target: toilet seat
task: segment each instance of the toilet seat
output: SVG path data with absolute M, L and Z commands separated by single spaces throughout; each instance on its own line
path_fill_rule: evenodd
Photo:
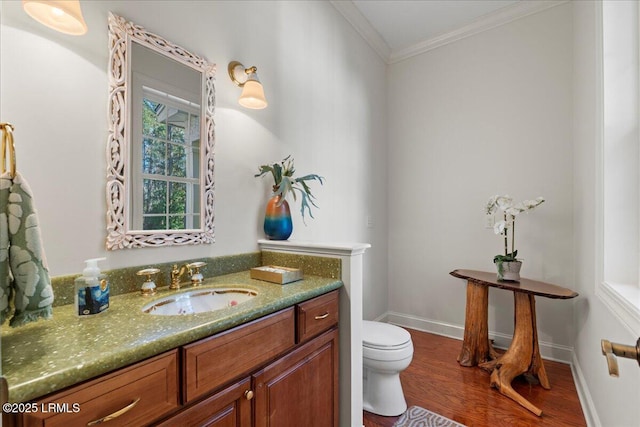
M 411 344 L 411 337 L 408 331 L 397 326 L 385 323 L 370 321 L 363 321 L 363 347 L 380 350 L 399 350 L 405 348 Z
M 363 347 L 363 358 L 366 365 L 367 361 L 392 362 L 399 362 L 407 359 L 411 360 L 414 351 L 412 343 L 408 343 L 406 346 L 391 350 L 387 349 L 383 350 L 366 347 Z

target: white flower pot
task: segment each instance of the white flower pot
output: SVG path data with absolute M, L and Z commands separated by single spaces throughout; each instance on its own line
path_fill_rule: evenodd
M 497 276 L 498 280 L 509 281 L 514 281 L 518 282 L 520 279 L 520 273 L 522 262 L 520 261 L 510 261 L 508 262 L 497 262 L 496 264 L 498 271 Z

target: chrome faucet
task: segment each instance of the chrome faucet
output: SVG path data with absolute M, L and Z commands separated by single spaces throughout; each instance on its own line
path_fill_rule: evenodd
M 178 268 L 177 264 L 174 264 L 171 271 L 171 282 L 169 288 L 173 290 L 180 289 L 180 279 L 182 275 L 186 272 L 189 274 L 192 285 L 196 286 L 200 285 L 203 281 L 203 276 L 199 269 L 207 264 L 203 262 L 195 262 L 193 263 L 184 264 L 182 267 Z

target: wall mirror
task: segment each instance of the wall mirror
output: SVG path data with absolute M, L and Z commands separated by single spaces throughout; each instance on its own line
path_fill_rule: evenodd
M 215 65 L 207 63 L 204 59 L 123 18 L 109 13 L 109 131 L 107 151 L 107 248 L 111 250 L 124 248 L 211 243 L 214 239 L 214 145 Z

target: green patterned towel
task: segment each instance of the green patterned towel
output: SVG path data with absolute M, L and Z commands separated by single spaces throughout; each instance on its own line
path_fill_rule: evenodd
M 5 174 L 0 179 L 0 206 L 4 207 L 0 212 L 0 321 L 4 321 L 10 312 L 9 302 L 13 293 L 15 310 L 10 322 L 10 326 L 19 326 L 42 317 L 49 319 L 52 315 L 52 303 L 54 298 L 40 234 L 37 217 L 30 188 L 22 176 L 18 173 L 12 180 Z
M 10 312 L 9 304 L 9 300 L 11 296 L 11 286 L 10 288 L 11 279 L 9 267 L 9 245 L 7 209 L 8 204 L 9 190 L 12 183 L 8 172 L 0 176 L 0 324 L 3 323 Z

